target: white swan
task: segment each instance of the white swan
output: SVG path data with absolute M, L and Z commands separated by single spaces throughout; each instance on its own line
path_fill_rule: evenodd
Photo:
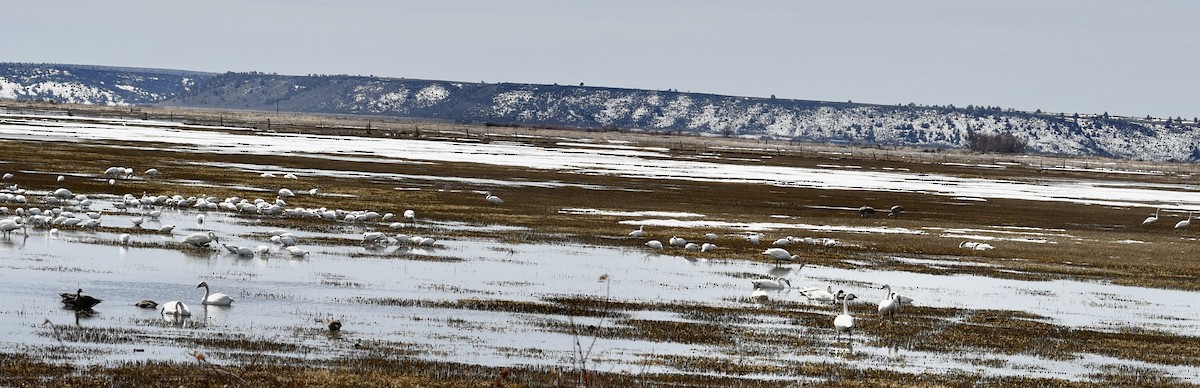
M 1174 227 L 1174 229 L 1185 229 L 1189 227 L 1190 226 L 1190 222 L 1193 216 L 1193 212 L 1189 211 L 1187 219 L 1178 222 Z
M 698 244 L 689 242 L 690 243 L 685 244 L 684 249 L 686 251 L 692 252 L 699 251 L 701 247 Z
M 504 202 L 500 197 L 493 195 L 489 192 L 484 192 L 485 200 L 489 203 L 493 205 L 500 205 L 504 203 Z
M 754 233 L 747 236 L 746 238 L 749 243 L 756 245 L 760 244 L 762 236 L 762 235 L 758 233 Z
M 686 239 L 676 236 L 672 236 L 669 240 L 669 244 L 672 246 L 677 246 L 681 247 L 686 246 L 687 242 Z
M 52 196 L 56 197 L 60 199 L 69 199 L 75 196 L 71 191 L 65 188 L 60 188 L 52 191 Z
M 295 246 L 287 246 L 285 248 L 291 256 L 296 257 L 303 257 L 309 254 L 310 252 Z
M 705 233 L 705 238 L 709 241 L 716 241 L 719 237 L 717 234 L 709 232 L 711 233 Z
M 962 241 L 959 246 L 961 248 L 975 250 L 991 250 L 995 247 L 987 243 L 983 243 L 968 241 Z
M 17 229 L 21 229 L 25 230 L 26 226 L 17 219 L 9 218 L 7 219 L 0 220 L 0 231 L 6 236 L 10 236 L 12 231 Z
M 180 242 L 199 247 L 206 246 L 211 242 L 220 242 L 213 231 L 206 232 L 198 232 L 187 236 Z
M 415 222 L 416 214 L 415 216 L 415 211 L 411 209 L 408 209 L 403 212 L 403 218 L 410 223 Z
M 881 320 L 880 324 L 882 324 L 882 319 L 886 317 L 890 320 L 894 321 L 894 318 L 900 307 L 897 294 L 889 292 L 885 298 L 878 303 L 878 309 L 877 307 L 878 314 Z
M 645 243 L 646 246 L 655 249 L 663 249 L 663 243 L 657 240 L 652 240 Z
M 800 260 L 800 256 L 790 254 L 787 250 L 780 248 L 770 248 L 763 251 L 761 254 L 769 256 L 778 262 L 779 261 L 783 261 L 796 262 Z
M 640 238 L 644 236 L 644 226 L 639 226 L 638 230 L 631 231 L 628 235 L 635 238 Z
M 229 252 L 235 254 L 239 253 L 238 252 L 238 248 L 239 248 L 237 245 L 227 244 L 222 243 L 221 245 Z
M 119 237 L 120 244 L 123 245 L 129 245 L 131 241 L 131 235 L 127 233 L 123 234 L 122 233 Z
M 839 338 L 842 332 L 846 332 L 851 339 L 852 337 L 852 332 L 855 322 L 855 318 L 849 313 L 848 306 L 849 301 L 858 298 L 853 294 L 847 294 L 842 298 L 843 304 L 843 312 L 835 318 L 833 322 Z M 843 293 L 840 289 L 838 293 L 841 296 Z
M 813 301 L 825 303 L 835 303 L 838 297 L 832 292 L 831 286 L 827 286 L 825 289 L 817 288 L 806 288 L 799 291 L 800 294 Z
M 378 244 L 382 241 L 386 241 L 386 235 L 381 232 L 363 232 L 363 244 Z
M 911 298 L 902 295 L 898 293 L 893 292 L 891 286 L 888 284 L 884 284 L 880 289 L 885 289 L 888 295 L 894 295 L 898 297 L 898 301 L 900 305 L 897 307 L 901 307 L 904 305 L 910 305 L 914 300 Z
M 715 251 L 718 247 L 717 245 L 710 243 L 703 243 L 701 246 L 701 252 L 710 252 Z
M 756 279 L 751 281 L 755 289 L 783 289 L 792 287 L 789 280 L 785 278 L 779 277 L 781 278 L 769 279 Z
M 1157 208 L 1155 214 L 1145 219 L 1142 223 L 1142 225 L 1151 225 L 1157 222 L 1159 218 L 1159 213 L 1161 210 L 1161 208 L 1158 209 Z
M 278 196 L 281 197 L 293 197 L 296 195 L 289 189 L 285 188 L 281 188 L 278 192 Z
M 205 295 L 202 300 L 202 304 L 207 305 L 229 306 L 234 301 L 229 295 L 222 293 L 210 293 L 209 285 L 205 282 L 201 282 L 196 288 L 204 287 L 205 291 Z
M 180 301 L 168 301 L 170 302 L 163 303 L 160 312 L 162 315 L 167 316 L 186 317 L 191 315 L 190 311 L 186 304 Z
M 277 236 L 272 236 L 270 239 L 272 242 L 280 244 L 286 247 L 291 246 L 297 245 L 297 239 L 293 234 L 289 233 L 285 233 Z

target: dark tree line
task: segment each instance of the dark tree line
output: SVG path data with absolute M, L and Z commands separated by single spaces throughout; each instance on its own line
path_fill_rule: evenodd
M 968 145 L 971 150 L 982 152 L 1011 153 L 1024 153 L 1027 146 L 1027 140 L 1008 133 L 986 134 L 975 132 L 968 133 Z

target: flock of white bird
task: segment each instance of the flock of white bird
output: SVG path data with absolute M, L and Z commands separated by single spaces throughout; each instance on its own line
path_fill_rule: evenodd
M 416 210 L 406 209 L 398 220 L 394 214 L 365 210 L 349 210 L 321 208 L 287 207 L 286 199 L 297 195 L 287 187 L 279 189 L 274 200 L 256 199 L 252 200 L 238 197 L 219 198 L 206 196 L 150 195 L 144 193 L 139 197 L 127 193 L 111 203 L 112 209 L 94 210 L 95 202 L 86 195 L 74 193 L 66 188 L 59 188 L 44 195 L 35 196 L 15 183 L 8 185 L 16 176 L 11 172 L 2 176 L 6 186 L 0 192 L 0 204 L 16 204 L 15 209 L 0 205 L 0 230 L 6 238 L 19 229 L 29 236 L 29 229 L 46 229 L 50 235 L 58 234 L 60 227 L 94 232 L 115 213 L 127 216 L 132 229 L 147 229 L 143 225 L 149 221 L 158 221 L 164 210 L 193 210 L 199 212 L 196 216 L 196 228 L 203 227 L 207 212 L 227 212 L 236 214 L 316 219 L 357 224 L 369 229 L 376 225 L 401 230 L 417 223 Z M 241 257 L 265 256 L 272 252 L 272 246 L 264 244 L 252 247 L 221 243 L 217 234 L 210 229 L 182 236 L 177 243 L 192 248 L 211 248 L 218 244 L 231 254 Z M 426 247 L 437 246 L 436 238 L 399 233 L 392 236 L 380 231 L 367 231 L 362 234 L 362 244 L 370 246 L 397 244 Z M 277 250 L 297 259 L 309 255 L 311 251 L 298 247 L 299 237 L 285 230 L 272 230 L 267 232 L 270 242 L 278 246 Z M 191 316 L 190 310 L 184 302 L 175 300 L 160 305 L 152 300 L 144 300 L 134 305 L 145 308 L 158 308 L 165 319 Z M 202 282 L 196 288 L 205 288 L 204 305 L 228 306 L 234 301 L 228 294 L 210 293 L 208 283 Z M 135 175 L 133 168 L 113 166 L 105 170 L 101 179 L 108 179 L 111 185 L 118 179 L 133 179 Z M 489 192 L 482 192 L 484 201 L 493 206 L 503 205 L 504 200 Z M 116 242 L 127 247 L 134 243 L 134 235 L 122 232 Z M 153 230 L 172 235 L 176 225 L 162 224 Z M 150 179 L 163 175 L 158 169 L 150 168 L 143 173 Z M 299 179 L 293 172 L 282 175 L 286 179 Z M 59 175 L 56 182 L 66 184 L 66 177 Z M 306 192 L 317 197 L 319 190 L 314 188 Z M 274 173 L 262 173 L 261 177 L 274 178 Z M 82 290 L 74 294 L 66 293 L 78 297 Z
M 834 318 L 833 323 L 838 337 L 845 332 L 850 339 L 856 319 L 850 314 L 849 303 L 858 298 L 857 295 L 839 290 L 835 293 L 830 285 L 823 287 L 809 287 L 798 289 L 799 294 L 810 301 L 822 304 L 835 304 L 841 301 L 843 309 L 842 313 Z M 802 269 L 804 265 L 801 257 L 788 251 L 788 247 L 799 244 L 806 244 L 816 246 L 832 247 L 840 245 L 836 239 L 786 236 L 773 241 L 770 247 L 760 253 L 770 258 L 778 265 L 789 264 L 799 264 Z M 880 319 L 894 320 L 903 305 L 909 305 L 913 302 L 912 298 L 893 292 L 890 285 L 885 284 L 880 288 L 886 290 L 885 296 L 878 304 L 878 312 Z M 779 290 L 794 289 L 789 279 L 782 277 L 751 279 L 753 289 L 752 298 L 764 298 L 769 294 L 764 290 Z M 708 242 L 698 246 L 679 236 L 672 236 L 668 241 L 668 246 L 682 248 L 686 251 L 696 251 L 707 252 L 716 250 L 717 246 L 713 243 L 721 237 L 714 233 L 706 233 L 704 237 Z M 752 233 L 744 237 L 750 244 L 759 245 L 764 241 L 764 236 L 759 233 Z M 645 226 L 639 226 L 637 230 L 631 231 L 628 235 L 633 238 L 642 238 L 646 236 Z M 650 240 L 643 245 L 655 249 L 664 249 L 664 244 L 658 240 Z M 891 217 L 900 212 L 902 208 L 894 207 Z
M 404 210 L 401 222 L 391 213 L 382 214 L 370 210 L 350 211 L 340 209 L 287 207 L 286 199 L 297 195 L 289 188 L 281 188 L 273 201 L 261 199 L 250 200 L 238 197 L 219 198 L 204 196 L 125 195 L 112 203 L 115 211 L 137 213 L 129 219 L 134 228 L 141 228 L 146 221 L 159 219 L 163 209 L 192 209 L 200 212 L 196 217 L 197 226 L 203 225 L 206 211 L 221 211 L 243 214 L 319 219 L 352 223 L 386 222 L 390 228 L 401 229 L 416 222 L 416 213 L 413 209 Z M 0 208 L 0 231 L 6 238 L 19 228 L 28 234 L 28 228 L 49 228 L 49 233 L 57 233 L 59 226 L 93 231 L 100 226 L 105 212 L 90 210 L 94 202 L 85 195 L 74 193 L 65 188 L 58 188 L 36 200 L 50 207 L 46 210 L 36 207 Z M 844 332 L 851 336 L 855 320 L 848 307 L 857 295 L 840 290 L 835 293 L 831 286 L 800 288 L 798 293 L 810 301 L 826 304 L 842 303 L 843 311 L 832 321 L 839 337 Z M 803 265 L 801 257 L 788 251 L 789 246 L 801 243 L 818 246 L 838 246 L 835 239 L 787 236 L 775 240 L 762 253 L 780 265 L 786 263 Z M 644 245 L 655 250 L 673 247 L 690 252 L 712 252 L 717 250 L 718 234 L 706 232 L 703 243 L 691 242 L 682 237 L 672 236 L 665 245 L 659 240 L 648 240 Z M 396 244 L 419 246 L 435 246 L 435 238 L 398 234 L 393 237 L 379 231 L 367 231 L 362 234 L 362 244 L 374 246 Z M 878 318 L 893 320 L 904 305 L 913 303 L 913 299 L 892 291 L 891 285 L 881 286 L 887 292 L 878 303 Z M 284 230 L 272 230 L 267 233 L 270 241 L 293 257 L 306 257 L 311 251 L 297 247 L 298 237 Z M 790 280 L 780 277 L 751 280 L 755 297 L 765 296 L 765 289 L 792 289 Z M 207 247 L 220 241 L 214 231 L 201 231 L 183 237 L 178 243 L 194 247 Z M 31 204 L 26 192 L 15 183 L 0 189 L 0 203 Z M 242 257 L 264 256 L 272 252 L 269 245 L 247 247 L 230 244 L 219 244 L 230 253 Z M 206 288 L 201 304 L 227 306 L 234 300 L 224 293 L 210 293 L 207 282 L 202 282 L 196 288 Z M 164 316 L 190 316 L 190 310 L 182 301 L 171 301 L 163 304 L 160 310 Z M 103 171 L 111 185 L 118 179 L 133 179 L 133 168 L 113 166 Z M 993 245 L 965 240 L 958 247 L 973 250 L 992 250 Z M 483 192 L 484 200 L 491 205 L 502 205 L 505 201 L 489 192 Z M 762 234 L 754 233 L 744 238 L 756 246 L 765 240 Z M 1188 229 L 1194 213 L 1188 211 L 1188 218 L 1177 223 L 1175 229 Z M 1149 227 L 1158 221 L 1161 208 L 1145 220 L 1142 224 Z M 118 243 L 127 246 L 133 242 L 132 234 L 124 233 L 119 236 Z M 644 238 L 646 233 L 644 225 L 628 234 L 634 238 Z M 872 207 L 859 208 L 860 217 L 874 216 L 875 211 Z M 143 173 L 150 178 L 159 178 L 162 174 L 158 169 L 150 168 Z M 156 230 L 170 234 L 175 229 L 174 225 L 162 224 Z M 889 217 L 897 216 L 905 210 L 895 205 L 890 210 Z M 136 305 L 152 308 L 158 304 L 146 299 Z M 7 182 L 15 178 L 15 174 L 7 173 L 0 178 Z M 314 187 L 306 193 L 315 197 L 320 191 Z M 283 174 L 285 179 L 299 179 L 294 173 Z M 267 172 L 259 176 L 273 179 L 276 174 Z M 64 183 L 66 177 L 59 175 L 56 182 Z
M 845 293 L 842 289 L 834 293 L 831 286 L 823 287 L 811 287 L 799 289 L 799 294 L 811 301 L 826 304 L 834 304 L 840 301 L 843 306 L 842 314 L 836 316 L 833 323 L 839 337 L 843 333 L 847 333 L 850 338 L 855 321 L 849 310 L 850 301 L 857 299 L 857 295 Z M 794 244 L 801 243 L 824 246 L 837 246 L 838 242 L 832 239 L 788 236 L 772 241 L 772 247 L 761 252 L 775 261 L 777 265 L 784 263 L 800 264 L 803 268 L 802 259 L 797 255 L 790 253 L 786 248 Z M 903 305 L 911 305 L 914 299 L 892 291 L 891 285 L 884 284 L 881 288 L 887 291 L 884 296 L 878 303 L 877 310 L 879 318 L 893 321 Z M 707 252 L 716 250 L 717 246 L 712 243 L 718 240 L 719 236 L 713 233 L 707 233 L 704 238 L 709 241 L 699 246 L 675 235 L 669 239 L 667 246 L 658 240 L 647 241 L 644 245 L 650 248 L 659 250 L 669 246 L 682 248 L 686 251 L 698 251 Z M 768 295 L 764 290 L 780 290 L 793 288 L 790 280 L 780 277 L 752 279 L 753 298 L 764 298 Z M 994 245 L 973 241 L 963 241 L 958 246 L 963 249 L 985 251 L 994 249 Z M 1195 215 L 1189 210 L 1187 218 L 1176 223 L 1174 229 L 1187 229 Z M 764 235 L 757 233 L 753 233 L 745 237 L 750 244 L 758 245 L 763 241 Z M 1157 209 L 1155 213 L 1143 221 L 1141 225 L 1148 226 L 1155 224 L 1159 218 L 1161 209 Z M 643 238 L 647 235 L 643 225 L 628 234 L 631 238 Z M 860 217 L 869 217 L 875 215 L 875 209 L 865 206 L 859 209 Z M 904 212 L 904 207 L 894 206 L 890 210 L 888 217 L 895 217 Z

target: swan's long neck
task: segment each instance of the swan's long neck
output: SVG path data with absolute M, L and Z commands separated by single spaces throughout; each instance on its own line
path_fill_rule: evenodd
M 886 290 L 886 294 L 885 296 L 886 298 L 890 298 L 892 294 L 891 288 L 890 285 L 886 285 L 886 283 L 882 288 Z
M 210 289 L 208 285 L 206 285 L 204 286 L 205 290 L 205 294 L 202 300 L 202 302 L 206 302 L 207 301 L 210 294 Z
M 848 306 L 848 302 L 849 298 L 843 298 L 843 315 L 849 315 Z

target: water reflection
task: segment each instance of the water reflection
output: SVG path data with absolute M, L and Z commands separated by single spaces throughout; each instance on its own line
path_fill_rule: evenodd
M 786 277 L 790 276 L 794 272 L 798 272 L 798 269 L 794 269 L 790 267 L 776 266 L 768 270 L 767 274 L 773 277 Z
M 206 324 L 211 324 L 213 323 L 220 324 L 228 321 L 228 317 L 232 306 L 220 306 L 203 304 L 203 319 Z

